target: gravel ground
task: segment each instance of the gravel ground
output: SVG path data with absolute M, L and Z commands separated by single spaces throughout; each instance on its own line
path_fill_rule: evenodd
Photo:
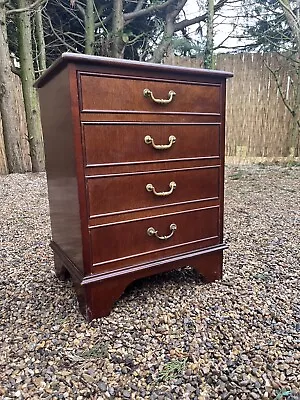
M 50 235 L 46 182 L 44 174 L 13 175 L 0 177 L 0 265 L 1 269 L 0 286 L 0 399 L 7 399 L 170 399 L 190 399 L 209 400 L 213 399 L 248 400 L 255 399 L 300 400 L 300 297 L 299 293 L 300 193 L 300 167 L 240 166 L 227 168 L 226 194 L 225 238 L 230 247 L 225 253 L 224 280 L 203 286 L 190 268 L 145 279 L 134 284 L 117 303 L 109 317 L 87 323 L 79 313 L 76 300 L 70 283 L 62 283 L 54 276 L 52 254 L 48 247 Z

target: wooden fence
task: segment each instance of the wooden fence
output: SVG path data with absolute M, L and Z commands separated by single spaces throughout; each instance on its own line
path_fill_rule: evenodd
M 280 68 L 280 79 L 285 90 L 289 87 L 291 74 L 288 64 L 284 62 L 284 57 L 278 60 L 275 55 L 244 54 L 224 54 L 216 56 L 216 69 L 234 72 L 234 78 L 228 80 L 227 99 L 227 118 L 226 151 L 227 156 L 232 156 L 240 162 L 261 158 L 274 159 L 293 156 L 295 148 L 300 145 L 291 139 L 292 119 L 290 114 L 284 105 L 280 97 L 276 83 L 266 65 L 270 65 L 273 70 Z M 27 135 L 20 83 L 16 77 L 16 95 L 17 107 L 11 112 L 17 112 L 20 119 L 20 135 L 25 158 L 28 157 L 28 146 L 26 142 Z M 201 60 L 171 56 L 165 59 L 166 64 L 188 66 L 198 68 L 203 66 Z M 0 122 L 0 174 L 7 173 L 3 135 Z
M 279 69 L 279 76 L 284 92 L 289 91 L 289 98 L 293 93 L 288 87 L 291 81 L 291 72 L 288 64 L 283 57 L 279 58 L 273 54 L 268 55 L 243 53 L 244 54 L 221 54 L 216 56 L 216 69 L 233 72 L 235 76 L 227 81 L 227 105 L 226 110 L 227 116 L 226 149 L 226 155 L 236 157 L 240 162 L 256 159 L 277 159 L 293 156 L 299 148 L 299 139 L 292 138 L 292 121 L 291 114 L 284 105 L 279 93 L 277 85 L 267 65 L 274 71 Z M 198 59 L 190 59 L 171 56 L 166 59 L 167 64 L 195 67 L 201 67 L 202 61 Z

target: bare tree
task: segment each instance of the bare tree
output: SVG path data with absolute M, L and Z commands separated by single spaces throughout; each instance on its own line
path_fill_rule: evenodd
M 35 35 L 34 35 L 36 39 L 36 49 L 35 51 L 37 59 L 38 72 L 39 74 L 46 70 L 47 65 L 46 64 L 46 51 L 45 46 L 44 31 L 42 15 L 42 8 L 43 7 L 39 6 L 36 11 L 35 14 Z
M 12 70 L 17 70 L 13 66 L 8 42 L 7 31 L 7 17 L 15 16 L 18 21 L 18 38 L 20 58 L 20 75 L 22 83 L 28 133 L 29 144 L 32 167 L 32 171 L 40 171 L 44 169 L 44 163 L 43 146 L 41 128 L 39 120 L 39 112 L 38 103 L 35 90 L 32 86 L 35 78 L 33 63 L 32 42 L 32 29 L 30 12 L 34 10 L 41 5 L 44 0 L 37 0 L 33 1 L 25 0 L 18 0 L 17 7 L 7 0 L 0 0 L 0 21 L 1 25 L 0 40 L 0 85 L 1 89 L 0 102 L 0 109 L 3 126 L 3 133 L 9 172 L 23 172 L 27 169 L 21 149 L 21 140 L 19 130 L 19 120 L 17 114 L 14 109 L 15 103 L 13 81 L 13 74 Z
M 188 0 L 163 0 L 159 2 L 155 2 L 148 0 L 137 0 L 133 1 L 123 0 L 115 0 L 105 5 L 95 0 L 74 0 L 73 5 L 68 5 L 66 1 L 50 0 L 48 8 L 44 14 L 49 28 L 50 39 L 50 45 L 60 46 L 65 49 L 81 53 L 84 49 L 85 53 L 92 54 L 107 55 L 119 58 L 132 58 L 129 50 L 135 48 L 134 58 L 155 62 L 161 62 L 169 47 L 176 33 L 185 31 L 190 25 L 197 25 L 207 20 L 208 14 L 205 10 L 194 18 L 188 19 L 183 11 Z M 66 27 L 59 22 L 59 18 L 54 21 L 53 14 L 55 8 L 69 15 L 69 22 Z M 218 0 L 214 7 L 214 12 L 218 10 L 230 0 Z
M 11 69 L 11 61 L 8 43 L 6 19 L 7 13 L 7 2 L 4 0 L 0 0 L 0 80 L 0 113 L 2 120 L 3 133 L 8 169 L 10 173 L 19 172 L 24 172 L 27 170 L 27 166 L 22 155 L 21 139 L 19 129 L 19 121 L 18 116 L 15 110 L 16 103 L 13 73 Z
M 289 133 L 290 138 L 287 146 L 291 154 L 299 157 L 300 149 L 300 0 L 257 0 L 254 4 L 259 3 L 259 8 L 253 6 L 253 1 L 248 0 L 244 0 L 247 18 L 249 22 L 245 33 L 246 38 L 252 40 L 244 49 L 257 49 L 263 51 L 272 51 L 277 58 L 279 66 L 275 68 L 271 65 L 265 64 L 276 83 L 279 94 L 285 106 L 291 115 L 292 119 L 292 128 Z M 288 79 L 286 83 L 282 81 L 282 70 L 288 68 Z
M 292 87 L 294 94 L 294 98 L 292 103 L 289 101 L 288 96 L 284 95 L 280 84 L 278 83 L 279 90 L 284 103 L 291 114 L 293 119 L 292 144 L 294 148 L 294 152 L 295 156 L 298 156 L 300 151 L 300 0 L 296 0 L 296 8 L 292 8 L 291 0 L 278 0 L 284 14 L 287 22 L 291 30 L 294 44 L 295 50 L 289 58 L 289 59 L 294 71 L 292 83 Z M 277 78 L 276 74 L 272 71 L 275 78 Z
M 214 39 L 214 27 L 213 23 L 214 19 L 214 0 L 207 0 L 207 30 L 206 43 L 204 55 L 204 67 L 210 69 L 214 68 L 213 67 L 213 61 Z
M 19 12 L 17 16 L 18 22 L 18 37 L 19 51 L 20 73 L 22 84 L 24 101 L 29 139 L 30 154 L 31 158 L 33 172 L 44 171 L 44 154 L 39 105 L 36 89 L 33 86 L 35 79 L 35 75 L 33 57 L 32 30 L 31 10 L 25 10 L 31 6 L 28 0 L 18 0 L 19 9 L 23 9 L 23 12 Z

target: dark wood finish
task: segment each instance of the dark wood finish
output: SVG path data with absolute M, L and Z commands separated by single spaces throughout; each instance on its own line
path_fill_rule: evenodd
M 113 275 L 106 278 L 102 276 L 102 279 L 90 281 L 83 280 L 83 287 L 86 287 L 85 296 L 78 297 L 80 308 L 88 320 L 109 315 L 115 302 L 123 293 L 129 284 L 138 279 L 160 273 L 179 268 L 183 265 L 191 265 L 189 258 L 175 259 L 162 259 L 159 264 L 147 264 L 146 271 L 143 265 L 128 271 L 127 274 Z M 204 282 L 208 283 L 222 278 L 222 252 L 224 248 L 214 248 L 200 254 L 192 254 L 192 264 L 194 269 L 201 275 Z
M 68 65 L 72 64 L 72 63 L 78 66 L 78 71 L 87 71 L 96 73 L 102 71 L 112 74 L 116 73 L 125 76 L 143 76 L 149 79 L 166 75 L 166 80 L 177 76 L 184 80 L 189 80 L 194 79 L 199 80 L 199 76 L 206 81 L 210 82 L 214 80 L 218 83 L 233 76 L 232 73 L 225 71 L 216 71 L 191 68 L 187 68 L 143 62 L 137 62 L 126 60 L 115 59 L 107 57 L 104 58 L 95 56 L 84 56 L 80 54 L 70 53 L 63 53 L 40 78 L 36 81 L 35 86 L 39 88 L 45 86 L 47 82 Z
M 83 261 L 79 199 L 76 163 L 76 151 L 74 143 L 74 135 L 72 123 L 72 114 L 70 111 L 70 105 L 71 101 L 69 83 L 69 71 L 65 69 L 57 73 L 54 79 L 48 82 L 47 85 L 39 89 L 39 95 L 41 107 L 41 115 L 43 127 L 45 152 L 46 156 L 46 165 L 52 234 L 53 241 L 58 243 L 63 252 L 69 256 L 73 261 L 82 271 L 84 270 Z
M 87 189 L 90 218 L 96 217 L 108 214 L 122 213 L 141 209 L 155 209 L 165 206 L 171 206 L 180 203 L 195 203 L 206 200 L 219 198 L 219 166 L 189 169 L 158 171 L 153 172 L 125 174 L 99 175 L 89 176 L 87 180 Z M 152 184 L 157 194 L 146 190 L 147 184 Z M 173 189 L 173 192 L 165 196 L 157 195 L 163 192 L 169 192 Z M 172 181 L 177 185 L 174 189 L 172 186 Z
M 212 113 L 208 114 L 200 113 L 191 113 L 187 112 L 183 113 L 178 112 L 176 113 L 169 113 L 166 111 L 160 113 L 156 112 L 151 112 L 143 111 L 134 113 L 132 112 L 130 113 L 126 111 L 120 112 L 122 111 L 115 112 L 111 110 L 104 113 L 98 111 L 88 112 L 81 112 L 81 118 L 82 122 L 96 122 L 94 121 L 103 122 L 132 122 L 133 119 L 136 122 L 164 123 L 178 123 L 178 121 L 185 123 L 220 123 L 221 119 L 221 115 Z
M 164 112 L 173 113 L 189 113 L 220 114 L 220 84 L 187 84 L 186 82 L 180 83 L 176 81 L 168 82 L 164 80 L 159 81 L 145 80 L 138 78 L 134 80 L 130 79 L 112 77 L 105 75 L 90 75 L 79 73 L 80 97 L 80 107 L 82 112 L 101 111 L 104 113 L 111 109 L 116 113 L 120 111 L 125 111 L 128 113 L 136 113 L 140 111 L 145 111 L 159 114 Z M 170 104 L 165 105 L 154 103 L 151 99 L 144 96 L 142 91 L 147 88 L 152 91 L 155 98 L 164 99 L 168 99 L 168 94 L 171 89 L 176 92 L 174 99 Z M 94 96 L 89 95 L 93 90 Z
M 85 147 L 85 158 L 87 166 L 95 166 L 111 164 L 121 164 L 161 161 L 165 162 L 169 160 L 188 159 L 199 159 L 203 157 L 220 157 L 220 124 L 201 124 L 197 125 L 175 124 L 149 124 L 145 125 L 132 123 L 114 124 L 84 123 L 83 128 Z M 176 141 L 171 148 L 164 150 L 155 150 L 151 144 L 145 144 L 144 139 L 147 135 L 151 136 L 157 145 L 168 145 L 170 135 L 176 136 Z
M 222 277 L 223 227 L 223 201 L 225 98 L 225 80 L 232 74 L 218 71 L 210 71 L 70 54 L 64 54 L 37 82 L 41 105 L 52 230 L 55 271 L 58 278 L 63 280 L 71 276 L 82 312 L 88 320 L 109 314 L 114 302 L 119 298 L 129 284 L 136 279 L 188 265 L 193 266 L 202 276 L 206 283 Z M 167 98 L 169 90 L 176 90 L 176 96 L 170 104 L 158 105 L 142 95 L 145 88 L 150 88 L 156 98 Z M 150 135 L 156 144 L 168 144 L 170 134 L 176 136 L 176 141 L 169 149 L 158 150 L 144 142 L 145 135 Z M 168 197 L 157 196 L 145 189 L 150 182 L 158 192 L 167 192 L 171 181 L 176 182 L 176 188 Z M 147 234 L 148 227 L 153 227 L 161 237 L 169 235 L 172 222 L 178 227 L 170 238 L 163 240 Z
M 193 159 L 180 159 L 158 160 L 149 160 L 145 162 L 123 163 L 117 164 L 117 172 L 120 174 L 144 172 L 163 171 L 172 169 L 173 170 L 189 169 L 201 167 L 219 166 L 220 160 L 220 156 L 211 156 L 207 157 L 201 157 Z M 98 165 L 91 165 L 85 169 L 85 175 L 87 179 L 90 176 L 111 174 L 115 174 L 116 171 L 115 164 L 102 164 Z
M 219 207 L 204 209 L 200 209 L 196 211 L 185 211 L 181 213 L 147 218 L 136 221 L 130 221 L 91 228 L 91 242 L 93 258 L 93 266 L 104 265 L 116 265 L 120 266 L 128 264 L 128 258 L 135 258 L 141 255 L 147 254 L 147 260 L 154 260 L 161 257 L 160 252 L 163 251 L 165 256 L 169 256 L 179 252 L 184 252 L 187 245 L 191 244 L 193 250 L 202 247 L 202 241 L 210 239 L 217 239 L 219 236 Z M 147 229 L 151 227 L 155 228 L 160 236 L 168 235 L 171 233 L 170 226 L 173 222 L 177 225 L 177 229 L 169 240 L 161 240 L 154 236 L 147 236 Z M 110 245 L 111 241 L 115 242 L 113 250 Z

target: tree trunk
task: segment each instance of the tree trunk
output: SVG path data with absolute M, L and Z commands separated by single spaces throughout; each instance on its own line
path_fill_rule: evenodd
M 124 50 L 123 33 L 124 26 L 123 9 L 123 0 L 113 0 L 113 9 L 112 32 L 112 56 L 118 58 L 123 58 L 124 54 Z
M 42 17 L 41 6 L 39 6 L 35 14 L 35 23 L 37 46 L 38 56 L 39 72 L 39 76 L 45 69 L 46 71 L 46 55 L 45 46 L 44 33 Z
M 298 57 L 300 54 L 300 0 L 297 0 L 297 5 L 298 11 L 297 9 L 294 13 L 292 7 L 290 0 L 278 0 L 281 6 L 283 12 L 290 28 L 292 31 L 297 49 Z M 300 61 L 299 58 L 298 61 Z
M 9 173 L 7 162 L 5 147 L 4 139 L 3 134 L 2 123 L 1 116 L 1 112 L 0 115 L 0 175 L 5 175 Z
M 175 31 L 175 21 L 178 15 L 183 8 L 187 1 L 188 0 L 179 0 L 175 2 L 170 4 L 167 9 L 166 14 L 165 24 L 163 37 L 160 44 L 158 46 L 154 51 L 152 57 L 150 61 L 156 63 L 162 62 L 163 58 L 165 57 L 168 50 L 172 41 L 173 36 Z
M 169 15 L 166 19 L 166 20 L 163 37 L 160 43 L 156 49 L 154 51 L 152 56 L 150 60 L 150 62 L 156 63 L 160 63 L 163 60 L 172 41 L 173 36 L 175 27 L 174 26 L 174 22 L 172 16 Z
M 30 16 L 30 12 L 26 11 L 18 14 L 18 36 L 20 60 L 21 77 L 27 124 L 28 130 L 31 160 L 33 173 L 34 172 L 44 171 L 44 154 L 42 134 L 38 99 L 36 90 L 33 86 L 35 78 L 33 62 L 32 41 L 32 33 Z M 27 0 L 18 0 L 18 7 L 23 8 L 28 6 Z
M 214 0 L 207 0 L 207 35 L 205 48 L 204 57 L 204 67 L 208 69 L 213 69 L 213 59 L 214 37 L 213 21 L 214 15 Z
M 89 54 L 92 55 L 94 54 L 95 34 L 95 28 L 94 7 L 94 1 L 92 0 L 86 0 L 85 17 L 85 54 Z
M 292 106 L 292 110 L 293 126 L 291 134 L 291 144 L 294 149 L 294 156 L 299 156 L 300 136 L 300 0 L 297 0 L 297 9 L 293 11 L 291 3 L 289 0 L 278 0 L 287 22 L 292 32 L 296 51 L 293 57 L 296 59 L 292 63 L 295 74 L 294 73 L 295 78 L 294 87 L 294 102 Z
M 0 1 L 0 111 L 2 120 L 3 136 L 7 161 L 8 171 L 12 173 L 19 172 L 24 172 L 29 170 L 23 157 L 19 125 L 19 120 L 16 108 L 15 86 L 13 74 L 11 70 L 11 63 L 7 39 L 6 12 L 4 2 Z
M 291 139 L 291 146 L 294 150 L 294 155 L 295 157 L 299 157 L 300 149 L 300 67 L 299 63 L 295 62 L 293 63 L 295 72 L 294 77 L 295 81 L 293 87 L 294 85 L 294 104 L 292 118 L 293 116 L 293 122 Z M 298 58 L 300 61 L 300 54 L 298 54 Z

